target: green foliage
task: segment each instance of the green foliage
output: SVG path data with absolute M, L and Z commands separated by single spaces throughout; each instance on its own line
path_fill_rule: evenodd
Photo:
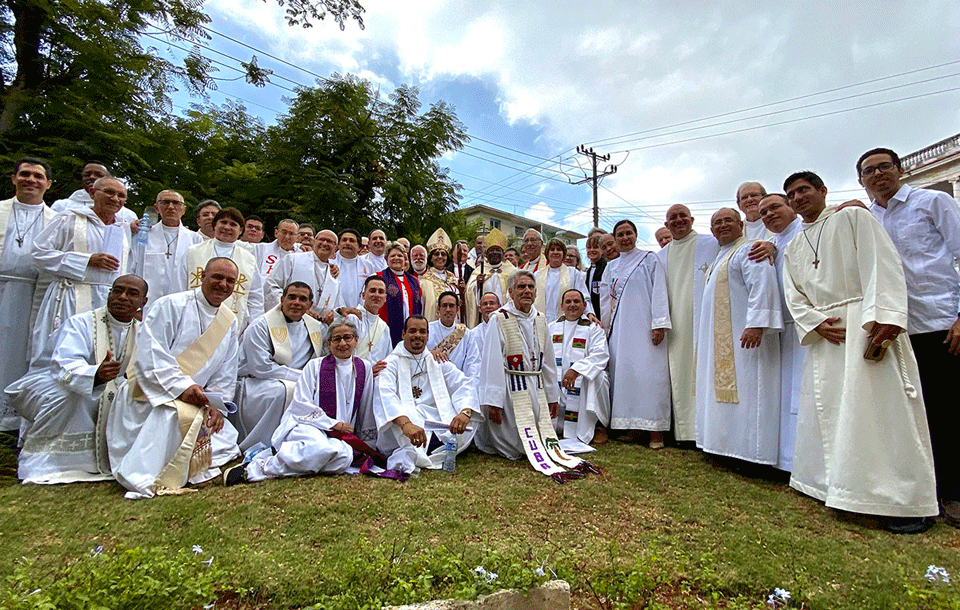
M 115 554 L 94 553 L 64 567 L 52 574 L 25 560 L 18 561 L 13 574 L 7 578 L 6 586 L 0 590 L 0 607 L 12 610 L 68 610 L 105 609 L 120 610 L 137 608 L 192 609 L 206 605 L 214 599 L 217 583 L 226 583 L 228 574 L 203 555 L 184 550 L 172 555 L 166 550 L 158 547 L 146 548 L 138 547 Z

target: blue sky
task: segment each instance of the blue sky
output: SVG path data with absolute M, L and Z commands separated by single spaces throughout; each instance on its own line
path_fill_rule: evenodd
M 582 143 L 611 156 L 619 171 L 605 180 L 600 193 L 601 226 L 608 229 L 623 216 L 634 220 L 648 245 L 669 204 L 689 202 L 701 233 L 714 209 L 731 204 L 738 183 L 758 179 L 772 192 L 791 171 L 810 168 L 823 176 L 835 201 L 862 196 L 852 168 L 861 151 L 886 145 L 904 154 L 960 132 L 960 91 L 945 91 L 960 88 L 960 45 L 951 1 L 816 3 L 674 2 L 539 2 L 365 1 L 365 31 L 350 23 L 343 32 L 331 21 L 309 29 L 287 28 L 273 0 L 210 0 L 203 6 L 213 19 L 209 27 L 321 75 L 350 72 L 379 84 L 384 95 L 403 82 L 420 87 L 423 106 L 442 99 L 452 105 L 474 139 L 466 150 L 443 158 L 463 188 L 463 206 L 481 203 L 585 233 L 591 224 L 591 189 L 567 183 L 584 177 L 573 148 Z M 269 124 L 291 94 L 273 85 L 258 89 L 240 82 L 224 84 L 209 97 L 218 104 L 234 95 Z M 299 83 L 311 84 L 313 77 L 257 53 L 260 66 Z M 208 43 L 215 49 L 244 60 L 256 53 L 216 35 Z M 235 76 L 224 67 L 220 76 Z

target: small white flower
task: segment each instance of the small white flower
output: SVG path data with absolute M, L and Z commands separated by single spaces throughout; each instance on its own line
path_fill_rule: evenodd
M 497 574 L 493 572 L 488 572 L 490 573 L 487 573 L 485 578 L 488 583 L 492 583 L 494 581 L 498 578 Z
M 192 546 L 192 550 L 194 554 L 202 554 L 203 550 L 201 546 L 196 544 Z
M 928 566 L 925 578 L 932 582 L 941 581 L 945 583 L 950 583 L 950 575 L 944 568 L 933 565 Z
M 535 569 L 535 574 L 540 577 L 544 577 L 546 574 L 542 567 Z
M 487 572 L 483 566 L 476 566 L 473 571 L 478 575 L 481 576 L 486 576 Z
M 213 610 L 215 607 L 215 602 L 211 602 L 210 604 L 203 606 L 203 610 Z

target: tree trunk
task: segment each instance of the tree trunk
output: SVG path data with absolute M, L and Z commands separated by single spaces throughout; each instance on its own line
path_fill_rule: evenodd
M 42 31 L 49 17 L 48 13 L 33 2 L 8 0 L 8 5 L 14 17 L 14 43 L 17 71 L 13 81 L 4 91 L 2 101 L 3 107 L 0 116 L 0 137 L 16 126 L 23 109 L 38 93 L 43 79 L 44 71 L 43 58 L 40 51 Z

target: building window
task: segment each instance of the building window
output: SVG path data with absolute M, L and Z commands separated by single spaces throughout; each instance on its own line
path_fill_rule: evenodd
M 515 230 L 514 232 L 516 237 L 523 237 L 524 234 L 526 229 L 524 227 L 520 226 L 515 226 Z
M 499 219 L 491 218 L 490 217 L 490 221 L 489 225 L 491 229 L 499 229 L 501 225 L 501 221 Z

